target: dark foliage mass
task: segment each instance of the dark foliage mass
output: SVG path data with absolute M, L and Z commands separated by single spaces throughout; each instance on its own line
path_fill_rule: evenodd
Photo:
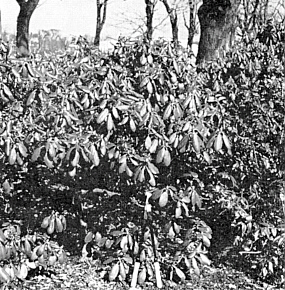
M 158 263 L 164 281 L 186 281 L 218 260 L 211 248 L 224 239 L 224 244 L 231 241 L 230 248 L 237 252 L 242 263 L 236 266 L 255 274 L 261 279 L 281 285 L 284 281 L 285 208 L 284 177 L 284 50 L 282 27 L 267 27 L 253 39 L 247 37 L 221 60 L 195 67 L 188 52 L 163 41 L 150 44 L 137 40 L 120 39 L 111 53 L 104 55 L 81 38 L 65 52 L 38 54 L 32 59 L 16 60 L 10 58 L 7 44 L 1 43 L 0 78 L 0 175 L 2 187 L 0 193 L 7 211 L 13 211 L 13 200 L 18 191 L 33 195 L 33 188 L 45 188 L 42 193 L 53 199 L 63 194 L 65 202 L 70 199 L 70 206 L 65 212 L 74 213 L 87 223 L 87 234 L 84 241 L 83 254 L 85 259 L 98 259 L 102 268 L 108 268 L 107 276 L 110 281 L 131 281 L 135 262 L 139 264 L 138 283 L 142 285 L 147 281 L 154 282 Z M 68 223 L 65 219 L 63 206 L 58 201 L 51 215 L 43 219 L 42 227 L 46 228 L 49 235 L 63 231 Z M 6 283 L 22 274 L 21 267 L 13 278 L 6 266 L 10 261 L 10 256 L 1 260 L 0 275 L 1 281 Z M 38 247 L 37 239 L 23 238 L 18 247 L 30 258 L 31 252 L 21 248 L 23 243 Z M 88 220 L 87 198 L 96 211 L 96 220 Z M 41 262 L 38 254 L 34 260 L 34 267 L 50 265 L 47 255 Z M 221 217 L 226 219 L 223 237 L 219 236 Z M 53 264 L 63 252 L 57 248 Z M 21 262 L 28 270 L 32 269 L 26 260 Z M 0 241 L 2 246 L 8 248 L 6 240 Z

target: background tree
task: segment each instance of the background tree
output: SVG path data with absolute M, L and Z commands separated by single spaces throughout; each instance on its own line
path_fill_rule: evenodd
M 189 0 L 189 22 L 188 35 L 188 39 L 187 44 L 190 48 L 191 47 L 193 43 L 193 39 L 196 31 L 196 23 L 197 5 L 197 1 L 193 0 Z
M 0 11 L 0 36 L 2 36 L 2 22 L 1 13 L 1 9 Z
M 156 3 L 157 5 L 157 0 L 145 0 L 146 8 L 146 16 L 147 20 L 146 21 L 146 25 L 147 29 L 146 34 L 147 39 L 150 40 L 152 39 L 153 31 L 153 22 L 154 10 Z
M 175 4 L 171 7 L 167 0 L 161 0 L 161 1 L 164 5 L 167 12 L 168 13 L 171 25 L 172 33 L 172 39 L 173 41 L 177 46 L 178 42 L 178 22 L 177 7 L 175 7 Z
M 96 30 L 94 42 L 94 45 L 98 47 L 99 47 L 100 43 L 100 37 L 103 27 L 105 23 L 106 19 L 107 6 L 108 0 L 97 0 L 97 13 Z
M 239 26 L 241 29 L 242 34 L 252 32 L 257 32 L 261 25 L 265 24 L 267 20 L 269 17 L 269 0 L 242 0 L 241 5 L 241 12 L 238 17 L 239 22 Z M 276 7 L 273 12 L 273 14 L 278 14 L 278 9 L 276 9 L 282 1 L 277 2 L 279 3 L 276 2 Z M 277 15 L 273 15 L 274 17 L 272 18 L 276 18 Z
M 189 16 L 189 20 L 188 24 L 187 21 L 184 13 L 183 12 L 184 20 L 184 24 L 188 31 L 187 45 L 190 49 L 192 47 L 193 43 L 194 36 L 197 30 L 197 25 L 196 21 L 197 15 L 197 5 L 199 1 L 195 0 L 188 0 Z
M 39 2 L 39 0 L 16 0 L 20 7 L 20 11 L 17 20 L 17 27 L 16 44 L 18 51 L 19 56 L 24 57 L 29 55 L 29 25 L 31 17 Z
M 220 54 L 225 51 L 229 50 L 233 43 L 235 31 L 237 26 L 237 17 L 240 0 L 204 0 L 198 11 L 198 15 L 200 23 L 201 32 L 199 45 L 198 49 L 197 60 L 196 60 L 198 64 L 205 61 L 213 60 L 222 55 Z

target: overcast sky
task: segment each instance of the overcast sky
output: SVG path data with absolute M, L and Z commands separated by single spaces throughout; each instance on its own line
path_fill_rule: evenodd
M 65 35 L 83 35 L 87 34 L 93 36 L 95 35 L 96 21 L 96 0 L 40 0 L 40 5 L 35 11 L 31 19 L 30 26 L 30 32 L 36 32 L 42 29 L 46 30 L 53 29 L 58 29 Z M 109 0 L 106 23 L 102 32 L 102 40 L 116 39 L 121 35 L 130 35 L 133 30 L 140 25 L 144 28 L 143 22 L 145 17 L 145 7 L 144 0 Z M 4 31 L 15 33 L 16 29 L 16 21 L 19 10 L 16 0 L 0 0 L 0 7 L 2 15 L 2 27 Z M 164 19 L 163 25 L 160 25 L 160 29 L 155 31 L 154 37 L 163 37 L 167 39 L 171 39 L 171 32 L 168 18 L 164 6 L 158 1 L 157 10 L 155 14 L 154 27 Z M 183 21 L 183 17 L 181 12 L 180 23 L 180 40 L 186 44 L 187 34 Z M 182 10 L 187 13 L 186 9 Z

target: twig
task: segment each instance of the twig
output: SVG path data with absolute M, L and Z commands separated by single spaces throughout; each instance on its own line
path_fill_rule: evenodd
M 105 193 L 110 197 L 114 196 L 115 195 L 121 195 L 121 193 L 117 192 L 110 191 L 105 189 L 95 188 L 94 190 L 93 188 L 93 193 Z
M 263 252 L 260 251 L 240 251 L 239 254 L 259 254 Z

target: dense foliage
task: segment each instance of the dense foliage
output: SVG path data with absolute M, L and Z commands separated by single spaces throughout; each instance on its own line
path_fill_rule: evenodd
M 0 279 L 1 283 L 8 284 L 9 286 L 16 287 L 28 276 L 29 272 L 40 273 L 42 271 L 52 267 L 57 262 L 64 263 L 66 260 L 66 255 L 63 249 L 56 243 L 50 240 L 47 235 L 43 235 L 39 233 L 27 234 L 22 234 L 19 224 L 3 223 L 0 232 L 0 259 L 1 263 L 0 272 Z
M 111 53 L 104 55 L 81 38 L 64 53 L 36 54 L 33 59 L 14 60 L 5 43 L 1 44 L 0 77 L 1 81 L 0 100 L 0 151 L 2 194 L 8 210 L 14 187 L 22 187 L 20 183 L 43 183 L 49 188 L 60 182 L 65 188 L 65 194 L 80 203 L 77 214 L 85 218 L 89 230 L 84 242 L 83 253 L 85 258 L 92 257 L 110 265 L 109 280 L 130 281 L 135 261 L 140 263 L 138 282 L 154 281 L 158 261 L 164 278 L 175 281 L 188 279 L 193 274 L 199 275 L 203 267 L 211 264 L 208 255 L 216 225 L 213 220 L 224 213 L 232 223 L 236 249 L 240 250 L 240 257 L 266 279 L 273 279 L 277 283 L 284 283 L 284 248 L 285 240 L 284 225 L 285 197 L 283 192 L 284 136 L 284 48 L 280 41 L 269 41 L 265 30 L 255 39 L 247 38 L 222 60 L 200 66 L 198 73 L 191 61 L 191 54 L 182 48 L 173 48 L 171 44 L 161 41 L 150 44 L 140 40 L 132 41 L 121 38 Z M 95 205 L 111 201 L 107 207 L 98 207 L 98 219 L 95 224 L 88 222 L 88 215 L 81 202 L 87 194 Z M 74 194 L 74 187 L 81 187 L 81 192 Z M 231 229 L 225 228 L 225 240 L 227 233 Z

